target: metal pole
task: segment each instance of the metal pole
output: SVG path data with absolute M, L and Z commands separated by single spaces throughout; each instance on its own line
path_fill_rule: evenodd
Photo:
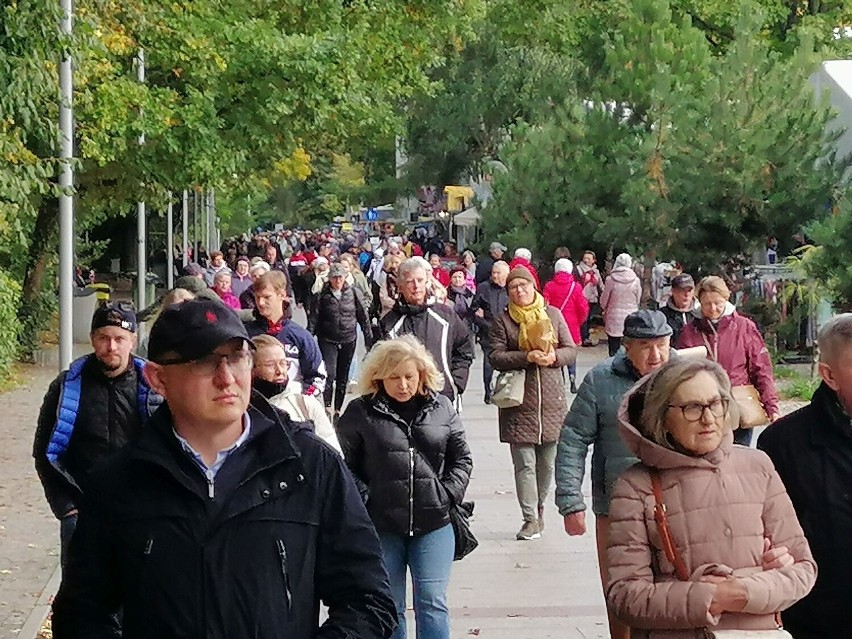
M 146 205 L 144 201 L 139 201 L 137 207 L 137 308 L 141 309 L 146 307 L 146 276 L 147 272 L 146 257 Z M 137 80 L 141 83 L 145 83 L 145 64 L 144 49 L 140 48 L 137 57 Z M 145 141 L 144 133 L 139 135 L 138 142 L 139 146 L 144 145 Z
M 211 245 L 211 223 L 210 200 L 210 190 L 205 188 L 203 197 L 204 197 L 203 203 L 204 207 L 204 237 L 205 247 L 209 256 L 212 250 Z
M 193 261 L 200 264 L 197 253 L 198 229 L 198 194 L 197 189 L 193 189 L 193 240 L 192 245 L 193 257 Z
M 183 191 L 182 206 L 182 255 L 183 253 L 182 262 L 183 266 L 186 266 L 188 262 L 188 256 L 187 252 L 188 246 L 188 236 L 189 230 L 188 225 L 189 215 L 188 192 L 185 188 Z
M 210 187 L 210 202 L 211 214 L 213 229 L 213 240 L 217 250 L 221 250 L 221 243 L 219 221 L 216 211 L 215 196 L 215 187 Z
M 173 195 L 170 190 L 168 194 L 169 200 L 167 210 L 167 287 L 170 291 L 174 286 L 174 257 L 173 252 L 174 248 L 173 227 Z
M 59 72 L 60 92 L 59 121 L 61 136 L 61 161 L 59 179 L 60 190 L 59 201 L 59 224 L 60 228 L 59 247 L 59 304 L 60 316 L 59 339 L 59 370 L 64 370 L 69 367 L 73 357 L 73 286 L 74 274 L 73 255 L 74 251 L 73 172 L 73 138 L 74 134 L 73 105 L 73 70 L 70 50 L 65 49 L 60 64 Z M 60 30 L 63 37 L 70 39 L 73 27 L 72 0 L 61 0 L 62 15 L 60 25 Z M 70 47 L 70 41 L 65 44 Z

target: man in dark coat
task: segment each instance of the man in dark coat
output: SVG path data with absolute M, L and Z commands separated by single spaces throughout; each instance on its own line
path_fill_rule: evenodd
M 488 255 L 481 256 L 477 263 L 475 278 L 477 284 L 481 284 L 487 282 L 491 276 L 493 266 L 495 262 L 504 261 L 504 253 L 508 250 L 506 246 L 499 242 L 492 242 L 489 248 Z
M 352 478 L 335 451 L 251 391 L 252 351 L 244 326 L 231 309 L 207 300 L 191 300 L 165 309 L 151 330 L 146 379 L 166 399 L 140 437 L 97 470 L 81 508 L 78 528 L 71 545 L 67 570 L 53 606 L 53 629 L 56 639 L 123 637 L 133 638 L 212 637 L 235 639 L 389 637 L 395 625 L 395 607 L 391 599 L 378 538 Z M 319 625 L 319 601 L 328 606 L 328 619 Z M 115 628 L 114 613 L 122 610 L 122 629 Z
M 458 406 L 458 400 L 466 388 L 470 366 L 474 358 L 473 340 L 468 329 L 452 308 L 444 304 L 438 304 L 430 302 L 428 289 L 431 267 L 423 257 L 413 257 L 404 261 L 398 268 L 398 280 L 400 296 L 395 305 L 380 321 L 381 339 L 392 339 L 405 334 L 412 334 L 424 343 L 445 379 L 445 386 L 442 392 Z
M 847 551 L 852 537 L 852 500 L 849 495 L 852 484 L 852 325 L 852 314 L 846 313 L 833 318 L 821 329 L 818 339 L 820 355 L 819 371 L 823 381 L 814 394 L 810 404 L 776 421 L 761 434 L 756 446 L 770 456 L 788 492 L 819 569 L 815 586 L 806 597 L 781 613 L 784 628 L 797 639 L 833 639 L 845 635 L 849 622 L 849 594 L 852 590 L 852 555 Z
M 149 387 L 143 376 L 145 361 L 131 356 L 137 341 L 137 319 L 129 305 L 116 303 L 102 306 L 94 312 L 91 327 L 92 353 L 76 360 L 52 382 L 44 398 L 38 420 L 33 449 L 36 470 L 53 514 L 60 522 L 60 559 L 64 566 L 68 545 L 76 527 L 78 506 L 90 474 L 96 466 L 137 436 L 142 426 L 161 400 Z

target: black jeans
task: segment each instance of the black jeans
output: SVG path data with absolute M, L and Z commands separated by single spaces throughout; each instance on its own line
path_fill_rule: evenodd
M 318 343 L 327 372 L 326 384 L 323 395 L 326 407 L 331 407 L 333 398 L 335 411 L 339 412 L 344 402 L 348 384 L 350 366 L 355 353 L 357 340 L 347 343 L 340 344 L 319 339 Z
M 78 517 L 76 513 L 72 515 L 68 515 L 60 520 L 60 564 L 64 571 L 66 563 L 68 550 L 71 540 L 76 528 L 77 519 Z

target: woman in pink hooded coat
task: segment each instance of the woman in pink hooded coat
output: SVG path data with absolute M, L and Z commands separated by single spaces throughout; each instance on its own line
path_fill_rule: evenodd
M 777 614 L 808 595 L 816 580 L 816 565 L 790 499 L 769 457 L 761 451 L 733 445 L 732 427 L 739 419 L 727 374 L 717 363 L 704 359 L 677 358 L 663 366 L 628 393 L 620 409 L 621 437 L 641 462 L 621 474 L 613 491 L 609 512 L 607 602 L 612 612 L 631 627 L 631 639 L 696 639 L 712 636 L 704 631 L 729 630 L 769 631 L 764 636 L 790 637 L 778 631 Z
M 600 298 L 600 302 L 604 316 L 605 330 L 608 337 L 609 347 L 609 355 L 613 356 L 620 349 L 624 327 L 624 321 L 627 316 L 639 309 L 642 288 L 638 277 L 632 268 L 633 262 L 632 257 L 625 252 L 617 256 L 613 270 L 606 279 L 603 292 Z
M 575 344 L 581 344 L 581 326 L 588 316 L 589 304 L 584 294 L 582 286 L 578 283 L 573 275 L 573 264 L 568 258 L 561 258 L 556 261 L 554 269 L 555 273 L 554 278 L 544 286 L 543 296 L 546 303 L 560 310 L 565 320 Z M 576 363 L 572 363 L 569 367 L 570 389 L 571 393 L 576 393 Z

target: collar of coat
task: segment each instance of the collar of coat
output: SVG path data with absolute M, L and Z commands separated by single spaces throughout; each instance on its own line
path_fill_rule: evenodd
M 273 408 L 260 393 L 253 392 L 248 410 L 252 425 L 252 429 L 247 444 L 261 440 L 263 444 L 256 446 L 259 462 L 256 470 L 259 471 L 289 460 L 299 460 L 300 454 L 287 428 L 292 432 L 309 429 L 310 424 L 300 424 L 292 421 L 286 414 Z M 130 454 L 134 458 L 155 464 L 166 469 L 182 483 L 185 483 L 182 478 L 187 458 L 173 432 L 173 418 L 165 401 L 153 415 L 149 424 L 132 447 Z
M 372 398 L 368 398 L 367 403 L 376 411 L 389 417 L 395 421 L 408 427 L 408 425 L 391 407 L 388 401 L 388 397 L 384 392 L 380 392 Z M 437 393 L 431 390 L 427 390 L 427 395 L 425 403 L 415 418 L 414 422 L 422 421 L 422 418 L 438 406 Z
M 815 410 L 824 415 L 824 419 L 820 419 L 810 429 L 812 443 L 825 446 L 836 445 L 836 437 L 840 436 L 846 439 L 852 439 L 852 420 L 843 408 L 835 391 L 822 382 L 813 395 L 811 403 Z

